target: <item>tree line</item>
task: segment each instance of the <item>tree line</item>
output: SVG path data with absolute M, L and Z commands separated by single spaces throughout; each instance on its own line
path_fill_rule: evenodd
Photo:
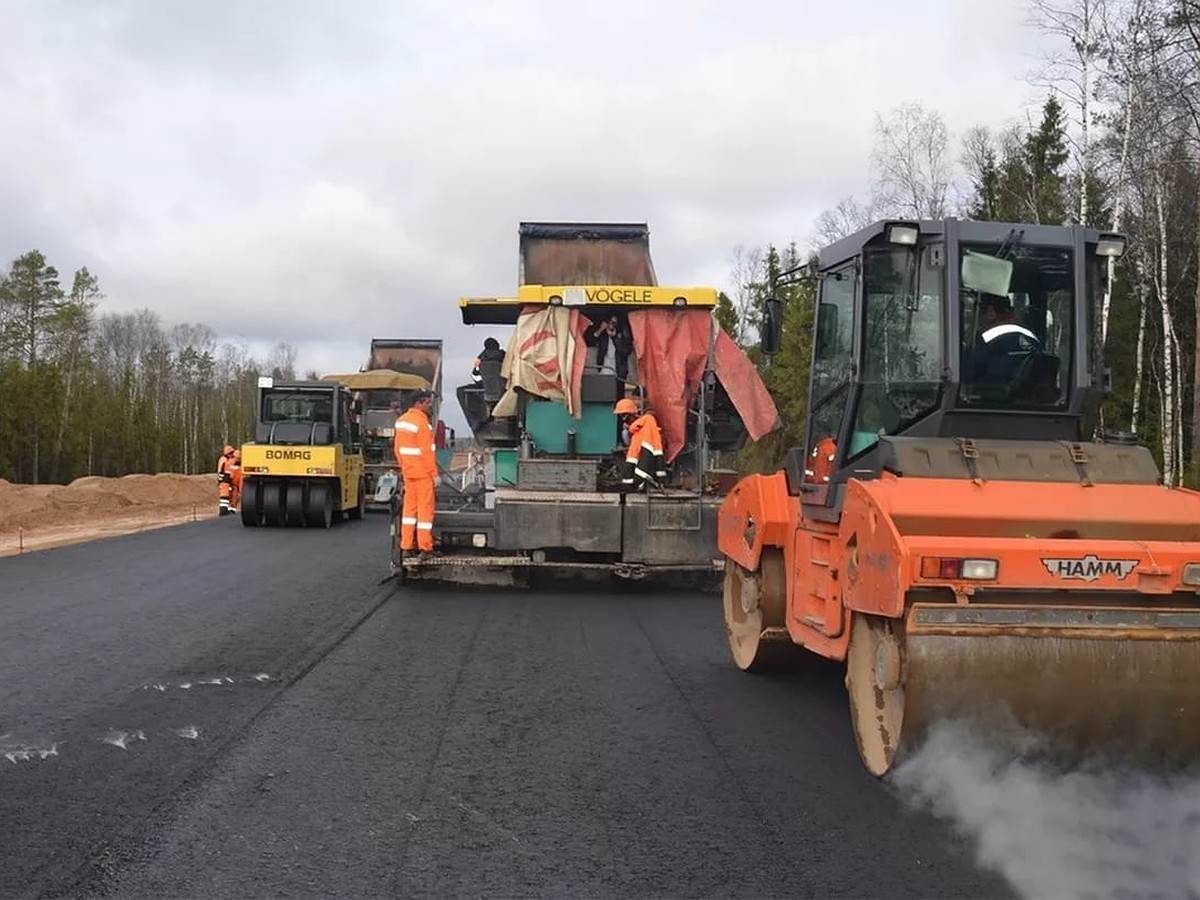
M 1027 78 L 1045 93 L 1038 113 L 997 129 L 979 125 L 953 136 L 938 112 L 913 102 L 876 116 L 868 193 L 842 198 L 813 223 L 818 247 L 881 218 L 961 218 L 1041 224 L 1077 224 L 1125 233 L 1130 241 L 1125 255 L 1108 263 L 1108 279 L 1093 316 L 1113 385 L 1100 413 L 1105 428 L 1133 431 L 1158 457 L 1166 484 L 1200 484 L 1200 277 L 1200 0 L 1031 0 L 1029 22 L 1050 48 Z M 807 363 L 813 312 L 812 289 L 801 284 L 779 294 L 787 306 L 783 341 L 801 354 L 802 364 L 783 353 L 763 371 L 786 423 L 781 436 L 749 454 L 744 464 L 755 467 L 775 465 L 781 447 L 802 443 L 807 403 Z M 805 256 L 793 246 L 733 249 L 730 284 L 718 310 L 724 326 L 753 351 L 760 311 L 774 274 Z
M 817 245 L 831 242 L 880 217 L 965 218 L 1052 224 L 1080 223 L 1128 235 L 1127 253 L 1113 264 L 1095 317 L 1113 387 L 1101 410 L 1106 427 L 1133 431 L 1156 452 L 1167 484 L 1200 483 L 1200 277 L 1200 0 L 1030 0 L 1031 24 L 1052 49 L 1028 75 L 1045 97 L 1036 113 L 1026 117 L 1015 100 L 1009 125 L 996 129 L 980 125 L 953 136 L 938 112 L 914 102 L 876 115 L 868 193 L 840 199 L 813 222 Z M 279 343 L 266 360 L 255 360 L 237 344 L 223 342 L 203 323 L 166 327 L 155 312 L 101 313 L 101 285 L 85 267 L 64 286 L 56 269 L 36 250 L 17 258 L 0 280 L 0 479 L 61 482 L 86 474 L 118 475 L 136 471 L 209 471 L 220 444 L 246 439 L 258 373 L 295 378 L 293 348 Z M 787 308 L 781 353 L 768 363 L 758 360 L 785 427 L 745 455 L 744 466 L 774 466 L 785 448 L 803 443 L 814 298 L 810 284 L 798 281 L 777 291 Z M 729 285 L 716 312 L 724 327 L 754 354 L 759 312 L 777 276 L 809 258 L 814 248 L 789 244 L 733 248 Z
M 156 313 L 146 308 L 132 313 L 103 313 L 98 308 L 104 297 L 97 278 L 85 268 L 78 269 L 65 287 L 57 269 L 37 250 L 19 256 L 0 279 L 0 478 L 25 483 L 65 483 L 84 475 L 118 476 L 134 472 L 212 472 L 222 444 L 247 440 L 259 373 L 282 378 L 295 378 L 295 349 L 286 343 L 277 344 L 265 360 L 254 359 L 240 345 L 220 341 L 205 324 L 183 324 L 167 328 Z

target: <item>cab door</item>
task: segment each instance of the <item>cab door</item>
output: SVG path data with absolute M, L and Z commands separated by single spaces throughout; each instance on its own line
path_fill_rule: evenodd
M 805 466 L 801 500 L 804 505 L 828 507 L 834 502 L 835 491 L 831 489 L 832 477 L 846 456 L 842 445 L 854 394 L 854 375 L 857 363 L 857 300 L 860 289 L 860 267 L 858 257 L 821 274 L 819 298 L 815 319 Z
M 861 286 L 859 258 L 855 258 L 821 274 L 814 333 L 805 468 L 800 497 L 803 514 L 793 532 L 784 560 L 791 574 L 788 604 L 788 625 L 794 639 L 820 652 L 829 652 L 844 631 L 834 544 L 838 533 L 840 486 L 833 477 L 847 457 L 845 445 L 858 389 L 855 375 L 858 365 L 857 344 Z

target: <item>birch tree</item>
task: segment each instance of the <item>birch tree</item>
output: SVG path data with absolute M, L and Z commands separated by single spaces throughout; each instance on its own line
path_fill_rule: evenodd
M 875 173 L 875 187 L 880 197 L 877 205 L 896 215 L 916 219 L 937 219 L 947 215 L 947 197 L 953 175 L 953 169 L 948 157 L 949 133 L 941 115 L 914 102 L 898 107 L 885 116 L 877 114 L 875 122 L 875 143 L 871 158 Z
M 1105 78 L 1097 85 L 1097 92 L 1102 100 L 1107 98 L 1117 110 L 1111 119 L 1116 132 L 1116 155 L 1113 167 L 1111 217 L 1107 227 L 1119 233 L 1126 224 L 1124 218 L 1130 171 L 1130 157 L 1135 108 L 1143 101 L 1143 56 L 1146 44 L 1146 24 L 1148 12 L 1146 0 L 1133 0 L 1121 9 L 1110 4 L 1102 8 L 1101 27 L 1108 62 Z M 1106 348 L 1116 270 L 1116 260 L 1110 256 L 1106 261 L 1107 275 L 1099 316 L 1101 348 Z
M 763 248 L 738 245 L 733 248 L 729 261 L 732 286 L 732 297 L 739 325 L 739 334 L 732 337 L 742 342 L 749 341 L 760 320 L 759 310 L 766 288 L 764 278 L 766 255 Z
M 814 228 L 818 241 L 823 245 L 828 245 L 866 226 L 878 217 L 876 210 L 878 203 L 876 199 L 872 198 L 865 202 L 861 202 L 851 195 L 840 199 L 834 207 L 821 213 L 814 224 Z
M 1105 61 L 1104 24 L 1110 0 L 1030 0 L 1031 22 L 1038 31 L 1054 39 L 1049 50 L 1043 55 L 1041 64 L 1030 76 L 1034 83 L 1056 91 L 1063 96 L 1071 110 L 1076 130 L 1069 139 L 1075 162 L 1074 188 L 1076 195 L 1075 222 L 1093 224 L 1089 202 L 1093 175 L 1092 137 L 1093 103 L 1096 92 L 1098 69 Z
M 1180 52 L 1177 62 L 1175 81 L 1183 108 L 1187 111 L 1197 189 L 1192 237 L 1195 257 L 1200 261 L 1200 2 L 1196 0 L 1179 0 L 1168 23 L 1175 33 L 1165 38 L 1169 44 L 1174 36 Z M 1200 450 L 1200 341 L 1197 341 L 1191 359 L 1191 381 L 1192 387 L 1190 440 L 1193 456 Z M 1196 280 L 1192 299 L 1194 334 L 1200 336 L 1200 276 Z

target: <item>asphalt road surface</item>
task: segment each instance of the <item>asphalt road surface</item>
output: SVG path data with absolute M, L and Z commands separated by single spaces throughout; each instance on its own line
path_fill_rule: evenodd
M 1010 896 L 1007 884 L 972 865 L 973 851 L 943 823 L 906 809 L 890 786 L 865 775 L 852 745 L 839 671 L 818 661 L 786 675 L 752 676 L 734 671 L 725 652 L 718 596 L 679 593 L 398 589 L 378 583 L 386 576 L 386 522 L 374 516 L 325 531 L 244 529 L 234 519 L 221 519 L 0 560 L 0 896 L 730 896 L 861 897 Z

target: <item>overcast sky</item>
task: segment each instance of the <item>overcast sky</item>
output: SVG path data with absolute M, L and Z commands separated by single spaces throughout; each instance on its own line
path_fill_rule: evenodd
M 1034 40 L 1022 0 L 858 0 L 854 3 L 802 0 L 609 0 L 593 3 L 546 0 L 0 0 L 0 261 L 40 248 L 64 273 L 88 265 L 106 294 L 101 311 L 156 310 L 167 324 L 201 321 L 260 355 L 280 339 L 298 347 L 298 366 L 328 372 L 358 369 L 372 336 L 442 337 L 447 343 L 448 389 L 460 382 L 486 332 L 460 324 L 457 297 L 512 294 L 517 278 L 517 223 L 522 220 L 646 221 L 660 282 L 727 287 L 733 247 L 809 240 L 814 218 L 843 195 L 865 191 L 874 115 L 913 100 L 942 113 L 952 131 L 1019 119 L 1038 94 L 1026 83 Z M 462 419 L 447 389 L 447 418 Z

